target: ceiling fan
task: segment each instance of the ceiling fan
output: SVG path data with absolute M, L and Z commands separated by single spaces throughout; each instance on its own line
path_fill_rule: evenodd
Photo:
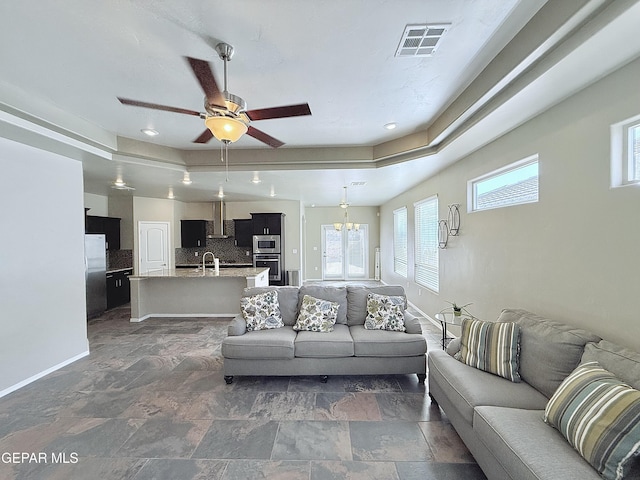
M 245 100 L 240 97 L 230 93 L 227 88 L 227 63 L 231 60 L 234 50 L 232 46 L 226 43 L 218 43 L 216 47 L 216 51 L 224 63 L 224 90 L 220 91 L 218 84 L 215 79 L 210 64 L 206 61 L 189 57 L 185 57 L 205 94 L 204 105 L 205 113 L 192 110 L 145 102 L 118 97 L 121 104 L 196 116 L 205 120 L 206 130 L 193 142 L 203 144 L 209 142 L 214 136 L 226 145 L 238 140 L 244 133 L 274 148 L 282 147 L 283 142 L 250 125 L 252 121 L 299 116 L 311 115 L 310 107 L 307 103 L 260 109 L 248 110 Z

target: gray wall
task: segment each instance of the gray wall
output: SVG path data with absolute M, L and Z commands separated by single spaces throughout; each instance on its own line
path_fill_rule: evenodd
M 86 320 L 84 270 L 84 223 L 82 166 L 80 162 L 0 138 L 0 162 L 6 181 L 0 191 L 0 215 L 3 225 L 3 233 L 0 237 L 0 264 L 2 268 L 0 279 L 0 323 L 2 327 L 0 338 L 0 397 L 17 388 L 88 353 Z
M 523 308 L 591 330 L 608 339 L 640 350 L 640 329 L 638 295 L 640 283 L 640 187 L 610 188 L 610 125 L 640 113 L 639 59 L 474 153 L 436 176 L 385 204 L 381 210 L 381 244 L 383 255 L 382 276 L 385 282 L 405 285 L 412 302 L 430 316 L 447 306 L 446 301 L 473 302 L 470 311 L 481 318 L 495 319 L 504 307 Z M 434 194 L 439 196 L 440 218 L 446 218 L 447 204 L 459 203 L 463 206 L 460 236 L 451 238 L 448 248 L 440 251 L 440 293 L 436 294 L 416 285 L 413 279 L 413 202 Z M 540 156 L 540 199 L 538 203 L 467 214 L 467 181 L 480 175 L 536 153 Z M 406 280 L 393 273 L 393 210 L 403 205 L 408 207 L 409 233 L 409 274 Z

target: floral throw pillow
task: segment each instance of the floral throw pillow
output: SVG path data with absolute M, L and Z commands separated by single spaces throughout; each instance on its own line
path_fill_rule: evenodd
M 247 324 L 247 331 L 255 331 L 265 329 L 270 329 L 283 327 L 284 323 L 280 312 L 277 291 L 274 290 L 247 297 L 242 297 L 240 302 L 242 314 Z
M 398 331 L 402 332 L 406 331 L 404 323 L 404 312 L 406 300 L 404 296 L 391 296 L 369 293 L 367 299 L 367 315 L 365 319 L 364 328 L 371 330 L 383 330 Z
M 325 300 L 315 298 L 309 295 L 304 295 L 299 314 L 293 329 L 298 331 L 303 330 L 326 333 L 333 331 L 337 316 L 339 305 L 337 302 L 332 302 Z

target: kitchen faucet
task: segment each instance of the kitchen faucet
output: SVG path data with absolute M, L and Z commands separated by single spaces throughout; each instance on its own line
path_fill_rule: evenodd
M 212 256 L 212 260 L 213 260 L 215 264 L 215 255 L 212 253 L 214 252 L 207 251 L 209 252 L 205 252 L 202 256 L 202 264 L 203 276 L 205 273 L 205 259 L 208 254 L 209 254 Z

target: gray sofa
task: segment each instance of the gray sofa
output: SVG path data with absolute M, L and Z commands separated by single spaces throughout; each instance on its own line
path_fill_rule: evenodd
M 601 476 L 570 445 L 556 429 L 543 422 L 543 415 L 547 402 L 561 382 L 581 363 L 598 360 L 600 365 L 634 388 L 640 388 L 640 354 L 610 343 L 589 332 L 538 316 L 523 310 L 504 310 L 497 321 L 516 321 L 520 326 L 520 374 L 523 382 L 516 383 L 466 365 L 452 356 L 460 349 L 459 338 L 450 343 L 446 351 L 430 351 L 428 356 L 429 395 L 443 410 L 489 479 L 529 480 L 534 479 L 562 479 L 599 480 Z
M 222 341 L 222 353 L 224 360 L 224 373 L 226 382 L 231 384 L 234 376 L 276 376 L 319 375 L 324 382 L 329 375 L 417 374 L 419 381 L 424 382 L 426 375 L 426 341 L 417 318 L 408 312 L 404 312 L 406 332 L 375 330 L 368 330 L 363 327 L 366 315 L 367 296 L 369 292 L 385 295 L 405 295 L 402 286 L 385 286 L 375 287 L 353 286 L 340 287 L 311 285 L 299 287 L 256 287 L 244 289 L 243 296 L 249 296 L 277 289 L 279 306 L 285 326 L 280 328 L 252 331 L 246 331 L 246 322 L 241 314 L 234 318 L 228 328 L 228 336 Z M 337 319 L 333 332 L 325 333 L 293 330 L 304 294 L 321 299 L 339 303 Z

